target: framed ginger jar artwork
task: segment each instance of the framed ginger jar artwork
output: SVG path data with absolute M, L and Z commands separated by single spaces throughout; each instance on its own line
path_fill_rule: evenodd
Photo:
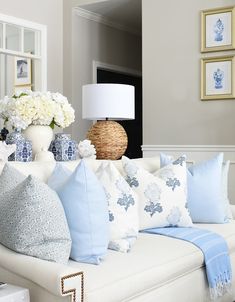
M 205 10 L 201 12 L 201 52 L 205 52 L 220 51 L 235 49 L 235 7 L 224 7 L 226 8 L 221 8 Z
M 231 99 L 235 99 L 235 56 L 228 56 L 224 57 L 219 57 L 207 58 L 201 59 L 201 100 L 214 100 Z

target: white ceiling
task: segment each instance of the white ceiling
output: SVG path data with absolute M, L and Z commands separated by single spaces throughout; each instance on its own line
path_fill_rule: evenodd
M 106 0 L 106 1 L 95 3 L 79 6 L 84 9 L 103 16 L 109 20 L 134 30 L 141 33 L 141 6 L 141 0 Z

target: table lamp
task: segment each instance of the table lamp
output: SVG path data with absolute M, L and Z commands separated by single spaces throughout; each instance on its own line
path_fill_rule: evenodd
M 83 86 L 82 107 L 82 113 L 83 119 L 94 120 L 98 121 L 92 126 L 88 132 L 87 137 L 92 143 L 95 146 L 96 150 L 97 159 L 109 159 L 113 160 L 118 159 L 125 153 L 128 144 L 128 140 L 126 132 L 122 126 L 114 120 L 127 120 L 135 118 L 135 103 L 134 86 L 121 84 L 91 84 Z

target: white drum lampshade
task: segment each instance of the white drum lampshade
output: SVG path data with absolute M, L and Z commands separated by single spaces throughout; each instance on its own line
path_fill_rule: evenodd
M 125 152 L 127 147 L 128 141 L 126 133 L 123 127 L 118 123 L 113 120 L 127 120 L 135 118 L 135 95 L 134 86 L 121 84 L 90 84 L 83 86 L 82 109 L 82 115 L 84 119 L 93 120 L 98 120 L 98 122 L 92 126 L 88 132 L 87 137 L 95 145 L 98 159 L 119 159 Z

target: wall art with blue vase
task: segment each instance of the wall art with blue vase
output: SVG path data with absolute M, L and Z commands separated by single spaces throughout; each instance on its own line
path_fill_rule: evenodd
M 232 56 L 226 56 L 205 58 L 201 60 L 201 100 L 234 99 L 235 97 L 235 87 L 233 77 L 235 70 L 235 56 L 231 55 Z
M 24 138 L 20 131 L 15 130 L 14 132 L 8 134 L 6 138 L 6 144 L 16 144 L 16 152 L 15 152 L 9 156 L 8 160 L 11 161 L 16 161 L 27 162 L 32 161 L 32 142 Z
M 59 134 L 55 134 L 55 138 L 51 143 L 49 149 L 53 154 L 56 161 L 67 161 L 76 160 L 77 156 L 77 142 L 71 139 L 71 135 L 67 134 L 57 133 Z
M 235 34 L 233 25 L 235 21 L 235 6 L 229 7 L 224 7 L 213 9 L 203 10 L 201 13 L 201 52 L 220 51 L 235 49 Z

